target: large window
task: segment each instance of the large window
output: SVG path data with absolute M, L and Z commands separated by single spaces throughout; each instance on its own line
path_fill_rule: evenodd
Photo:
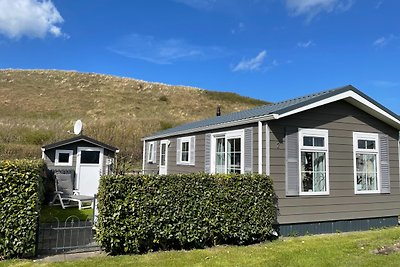
M 182 165 L 194 165 L 195 163 L 195 136 L 189 136 L 191 137 L 187 137 L 177 138 L 177 164 Z
M 73 150 L 56 150 L 55 162 L 55 166 L 72 166 Z
M 213 141 L 212 152 L 213 161 L 212 170 L 213 173 L 243 173 L 244 168 L 243 163 L 243 152 L 244 148 L 243 139 L 243 131 L 242 130 L 236 131 L 216 134 L 213 135 L 212 143 Z
M 355 164 L 355 193 L 379 193 L 379 172 L 378 168 L 379 150 L 378 134 L 364 133 L 354 132 L 353 135 L 354 160 Z
M 306 129 L 302 129 L 299 131 L 300 163 L 300 194 L 329 194 L 329 188 L 328 155 L 328 130 Z

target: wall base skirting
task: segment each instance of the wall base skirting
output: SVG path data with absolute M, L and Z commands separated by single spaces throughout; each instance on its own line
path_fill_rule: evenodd
M 308 223 L 286 224 L 277 225 L 276 230 L 280 236 L 300 236 L 310 234 L 314 234 L 335 233 L 339 232 L 360 231 L 370 230 L 370 229 L 386 227 L 396 226 L 399 224 L 399 220 L 398 216 L 393 216 L 389 217 L 369 218 L 360 219 L 344 220 L 332 221 L 312 222 Z

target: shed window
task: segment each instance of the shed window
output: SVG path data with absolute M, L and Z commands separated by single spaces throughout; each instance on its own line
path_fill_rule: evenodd
M 56 150 L 55 162 L 55 166 L 72 166 L 73 150 Z
M 299 137 L 300 145 L 299 143 L 300 151 L 300 184 L 301 186 L 300 193 L 305 195 L 310 194 L 327 194 L 329 191 L 328 175 L 329 177 L 328 166 L 328 130 L 306 129 L 302 129 L 299 131 L 300 139 Z
M 379 193 L 379 171 L 378 169 L 379 165 L 378 161 L 379 157 L 379 149 L 378 134 L 366 133 L 359 133 L 355 132 L 353 135 L 354 151 L 355 173 L 355 183 L 356 193 Z
M 100 151 L 81 151 L 81 155 L 80 162 L 82 164 L 99 164 L 100 158 Z

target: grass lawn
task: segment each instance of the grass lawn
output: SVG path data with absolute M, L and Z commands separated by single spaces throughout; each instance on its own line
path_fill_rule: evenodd
M 63 209 L 59 206 L 42 206 L 40 216 L 40 222 L 43 223 L 55 222 L 57 217 L 60 222 L 65 222 L 66 219 L 70 216 L 75 216 L 79 218 L 79 220 L 84 221 L 88 218 L 91 220 L 93 215 L 93 210 L 92 208 L 79 210 L 78 207 L 70 207 Z
M 117 256 L 101 256 L 73 261 L 56 263 L 36 262 L 24 260 L 14 260 L 1 262 L 0 266 L 99 266 L 163 266 L 167 267 L 178 266 L 308 266 L 391 266 L 400 266 L 400 253 L 394 253 L 387 255 L 379 255 L 372 253 L 373 250 L 384 246 L 394 245 L 400 241 L 400 227 L 360 232 L 286 238 L 250 246 L 219 246 L 214 248 L 185 251 L 156 252 L 143 255 Z

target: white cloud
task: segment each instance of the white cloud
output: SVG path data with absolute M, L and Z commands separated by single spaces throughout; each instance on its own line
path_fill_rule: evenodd
M 286 6 L 287 8 L 293 16 L 307 16 L 307 22 L 309 22 L 316 16 L 320 13 L 324 12 L 328 13 L 335 12 L 344 12 L 350 9 L 354 3 L 354 0 L 286 0 Z
M 400 38 L 393 34 L 389 34 L 391 35 L 385 36 L 387 37 L 383 36 L 375 40 L 372 44 L 373 46 L 378 47 L 383 47 L 387 45 L 391 42 Z
M 109 47 L 109 50 L 118 54 L 131 58 L 138 59 L 158 64 L 171 64 L 180 60 L 196 60 L 216 58 L 225 56 L 227 53 L 222 48 L 215 46 L 204 46 L 192 44 L 182 39 L 175 39 L 173 38 L 164 40 L 158 39 L 153 36 L 134 34 L 125 36 L 116 42 L 113 46 Z
M 267 54 L 268 53 L 264 50 L 258 54 L 258 55 L 253 58 L 249 59 L 244 59 L 241 61 L 235 66 L 232 69 L 233 72 L 240 71 L 253 71 L 260 70 L 263 63 Z
M 59 37 L 64 35 L 58 25 L 63 22 L 63 19 L 56 8 L 50 0 L 0 0 L 0 33 L 12 39 L 17 39 L 26 36 L 33 38 L 44 38 L 48 33 L 56 37 Z
M 184 4 L 193 8 L 200 9 L 210 9 L 216 4 L 217 0 L 174 0 L 177 2 Z
M 243 22 L 239 22 L 237 26 L 235 28 L 231 29 L 231 33 L 233 34 L 237 34 L 244 31 L 245 29 L 245 24 Z
M 400 83 L 398 82 L 391 81 L 385 80 L 372 80 L 371 83 L 374 87 L 384 88 L 388 88 L 399 87 L 400 85 Z
M 380 1 L 378 1 L 375 6 L 376 9 L 379 9 L 382 5 L 384 1 L 382 0 Z
M 315 46 L 315 43 L 311 40 L 310 40 L 306 42 L 299 42 L 297 43 L 297 47 L 302 48 L 308 48 L 312 46 Z

